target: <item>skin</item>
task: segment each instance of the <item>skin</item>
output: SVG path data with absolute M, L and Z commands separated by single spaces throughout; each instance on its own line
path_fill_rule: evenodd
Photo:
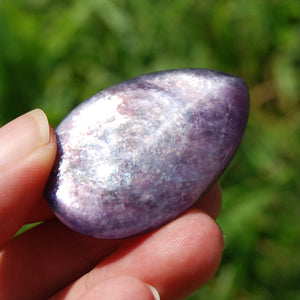
M 143 235 L 121 240 L 102 240 L 84 236 L 67 228 L 52 214 L 43 196 L 43 190 L 54 161 L 56 150 L 56 141 L 54 131 L 49 127 L 46 117 L 40 110 L 23 115 L 0 129 L 0 145 L 4 145 L 0 152 L 0 299 L 46 299 L 51 297 L 56 300 L 77 299 L 83 300 L 90 299 L 156 299 L 148 286 L 153 286 L 158 292 L 161 299 L 184 299 L 211 279 L 219 266 L 224 245 L 223 234 L 215 221 L 221 209 L 221 190 L 219 184 L 214 185 L 201 201 L 182 216 L 153 232 Z M 13 237 L 22 225 L 37 221 L 46 221 L 38 226 L 20 235 Z M 23 145 L 22 135 L 26 129 L 32 141 L 29 145 Z M 24 137 L 25 144 L 29 138 Z M 6 147 L 7 151 L 2 150 Z

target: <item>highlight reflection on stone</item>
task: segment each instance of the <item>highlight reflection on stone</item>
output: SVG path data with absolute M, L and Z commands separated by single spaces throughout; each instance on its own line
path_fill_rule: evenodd
M 76 231 L 99 238 L 123 238 L 153 230 L 177 217 L 191 207 L 218 179 L 233 157 L 241 141 L 248 120 L 249 100 L 247 87 L 244 81 L 238 77 L 214 71 L 202 69 L 181 69 L 148 74 L 121 83 L 104 90 L 75 108 L 61 123 L 56 130 L 59 145 L 56 161 L 46 187 L 45 194 L 49 204 L 53 211 L 61 221 Z

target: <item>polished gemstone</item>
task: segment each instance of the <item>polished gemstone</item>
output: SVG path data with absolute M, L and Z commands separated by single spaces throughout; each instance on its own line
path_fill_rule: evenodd
M 99 238 L 123 238 L 151 231 L 179 216 L 191 207 L 218 179 L 233 157 L 241 141 L 248 120 L 249 100 L 247 85 L 241 78 L 227 74 L 204 69 L 180 69 L 147 74 L 118 84 L 102 91 L 75 108 L 61 123 L 56 130 L 58 141 L 58 150 L 55 164 L 48 181 L 45 192 L 49 204 L 56 216 L 65 224 L 76 231 Z

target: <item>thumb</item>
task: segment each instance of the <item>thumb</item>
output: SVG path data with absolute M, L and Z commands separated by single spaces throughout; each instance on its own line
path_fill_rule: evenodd
M 27 215 L 42 197 L 44 187 L 54 161 L 56 152 L 56 141 L 55 134 L 49 125 L 46 115 L 40 109 L 36 109 L 17 118 L 1 128 L 0 129 L 0 218 L 0 245 L 17 232 L 20 227 L 24 224 Z

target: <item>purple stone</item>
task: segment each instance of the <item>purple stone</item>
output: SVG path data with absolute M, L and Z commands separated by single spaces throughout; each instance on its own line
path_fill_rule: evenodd
M 193 205 L 218 179 L 233 157 L 241 141 L 247 123 L 249 107 L 249 97 L 246 83 L 239 77 L 204 69 L 181 69 L 147 74 L 121 83 L 104 90 L 75 108 L 61 123 L 56 130 L 58 141 L 58 150 L 55 164 L 46 187 L 45 195 L 52 210 L 61 221 L 74 230 L 87 235 L 106 239 L 123 238 L 151 231 L 179 216 Z

